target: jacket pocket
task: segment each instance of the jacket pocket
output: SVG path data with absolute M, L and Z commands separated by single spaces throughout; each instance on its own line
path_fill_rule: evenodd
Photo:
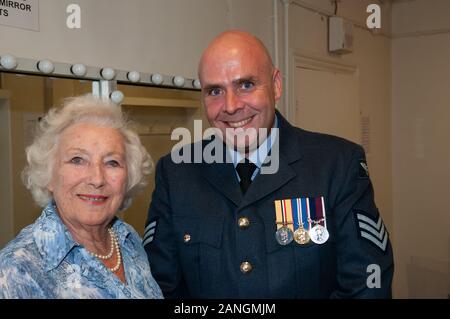
M 180 244 L 187 246 L 193 245 L 201 243 L 218 248 L 222 245 L 223 225 L 223 217 L 217 216 L 173 216 L 174 220 L 176 241 Z
M 273 293 L 284 298 L 328 298 L 330 289 L 336 285 L 334 277 L 336 272 L 335 267 L 336 258 L 334 248 L 336 238 L 333 229 L 333 220 L 331 216 L 327 220 L 330 234 L 329 239 L 323 244 L 316 244 L 310 240 L 307 244 L 301 245 L 294 240 L 287 245 L 280 245 L 275 239 L 276 225 L 266 225 L 266 248 L 269 278 L 269 287 Z
M 222 245 L 224 216 L 174 216 L 175 234 L 178 245 L 179 258 L 182 265 L 183 276 L 191 290 L 191 295 L 208 297 L 208 291 L 214 286 L 219 283 L 219 279 L 223 273 L 223 257 L 224 259 Z

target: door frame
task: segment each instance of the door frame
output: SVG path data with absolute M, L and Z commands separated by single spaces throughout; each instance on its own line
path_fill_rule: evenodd
M 351 74 L 359 78 L 359 70 L 357 66 L 353 64 L 349 64 L 338 61 L 335 59 L 325 58 L 316 54 L 297 49 L 292 49 L 290 53 L 289 83 L 288 87 L 290 93 L 288 97 L 289 101 L 288 106 L 286 109 L 286 116 L 289 121 L 293 122 L 296 118 L 295 95 L 295 71 L 297 67 L 320 71 L 325 71 L 343 74 Z M 357 99 L 361 99 L 359 95 Z
M 10 92 L 2 89 L 0 89 L 0 124 L 2 125 L 3 129 L 6 134 L 1 134 L 0 137 L 7 149 L 6 153 L 2 154 L 2 165 L 0 169 L 2 180 L 2 186 L 0 186 L 1 192 L 0 215 L 0 250 L 14 237 L 13 200 L 12 169 L 12 152 L 11 129 L 11 119 L 10 96 Z

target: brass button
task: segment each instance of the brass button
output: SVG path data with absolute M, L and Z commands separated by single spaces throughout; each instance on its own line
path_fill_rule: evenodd
M 253 268 L 252 265 L 248 262 L 242 262 L 240 266 L 240 268 L 241 272 L 245 274 L 250 272 L 250 270 L 251 272 Z
M 191 238 L 191 235 L 189 234 L 185 234 L 183 238 L 184 243 L 186 243 L 190 242 Z
M 250 223 L 249 219 L 245 217 L 242 217 L 238 219 L 238 224 L 240 228 L 245 228 L 249 227 Z

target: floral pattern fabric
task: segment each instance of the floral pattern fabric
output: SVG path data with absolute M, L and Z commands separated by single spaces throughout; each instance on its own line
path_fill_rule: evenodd
M 117 218 L 113 222 L 113 229 L 117 235 L 120 246 L 125 273 L 126 283 L 121 282 L 119 278 L 103 265 L 100 260 L 90 255 L 84 247 L 76 242 L 57 214 L 55 204 L 49 204 L 43 211 L 40 217 L 32 224 L 24 228 L 16 238 L 0 251 L 0 298 L 99 298 L 103 299 L 116 298 L 163 298 L 160 288 L 152 276 L 147 257 L 141 242 L 141 238 L 131 226 Z

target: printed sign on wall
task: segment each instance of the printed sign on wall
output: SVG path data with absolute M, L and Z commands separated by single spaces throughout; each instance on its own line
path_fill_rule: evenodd
M 39 31 L 39 0 L 0 0 L 0 24 L 4 25 L 32 30 Z

